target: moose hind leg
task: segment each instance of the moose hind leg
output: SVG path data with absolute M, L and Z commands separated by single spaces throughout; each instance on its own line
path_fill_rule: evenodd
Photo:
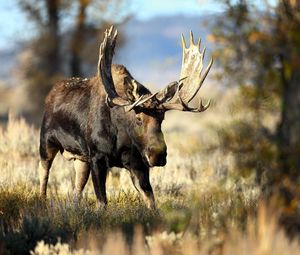
M 90 171 L 90 168 L 88 163 L 80 160 L 79 159 L 75 159 L 77 160 L 74 160 L 74 166 L 76 175 L 75 176 L 75 180 L 74 199 L 75 201 L 79 201 L 81 199 L 83 190 L 88 180 Z
M 155 209 L 155 201 L 153 191 L 150 183 L 149 176 L 149 169 L 143 169 L 143 171 L 133 170 L 130 171 L 131 177 L 133 184 L 138 192 L 141 194 L 145 203 L 149 209 Z
M 49 176 L 49 173 L 53 160 L 55 157 L 58 151 L 58 148 L 51 147 L 46 145 L 45 146 L 41 145 L 40 148 L 40 158 L 39 167 L 38 172 L 39 170 L 40 190 L 40 197 L 45 198 L 46 198 L 47 185 Z

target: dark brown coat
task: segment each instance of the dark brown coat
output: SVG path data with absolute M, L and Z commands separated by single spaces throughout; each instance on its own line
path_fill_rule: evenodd
M 162 166 L 166 164 L 166 146 L 161 129 L 161 124 L 164 118 L 164 112 L 147 110 L 138 107 L 132 111 L 126 113 L 123 107 L 115 107 L 111 108 L 107 105 L 104 87 L 100 78 L 96 76 L 90 79 L 74 78 L 57 83 L 46 98 L 45 111 L 40 134 L 40 153 L 43 169 L 49 169 L 56 154 L 59 150 L 67 159 L 82 161 L 87 172 L 76 178 L 82 179 L 76 188 L 78 193 L 81 193 L 91 169 L 96 193 L 99 201 L 106 203 L 105 189 L 104 185 L 107 169 L 113 167 L 121 167 L 130 170 L 133 180 L 137 187 L 148 199 L 149 206 L 154 206 L 154 200 L 149 179 L 149 167 L 156 166 Z M 113 80 L 118 94 L 127 100 L 134 101 L 132 81 L 132 77 L 125 67 L 118 65 L 112 65 Z M 137 96 L 150 95 L 150 91 L 138 83 Z M 41 191 L 45 195 L 46 182 Z M 80 168 L 77 172 L 83 172 Z

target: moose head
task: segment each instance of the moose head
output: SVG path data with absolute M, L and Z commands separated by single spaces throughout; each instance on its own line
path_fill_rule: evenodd
M 118 94 L 114 81 L 119 79 L 120 75 L 113 77 L 111 69 L 115 68 L 112 64 L 112 60 L 116 43 L 117 35 L 117 31 L 112 27 L 108 30 L 106 30 L 104 39 L 100 47 L 98 67 L 98 75 L 102 80 L 107 95 L 106 100 L 107 105 L 111 108 L 116 108 L 118 113 L 124 115 L 127 121 L 119 122 L 119 125 L 124 125 L 133 143 L 137 147 L 141 154 L 145 163 L 149 166 L 164 166 L 166 162 L 167 149 L 161 127 L 165 112 L 171 110 L 177 110 L 197 113 L 205 111 L 211 105 L 209 100 L 207 104 L 203 105 L 201 100 L 196 108 L 189 106 L 189 103 L 194 99 L 201 87 L 213 63 L 212 58 L 203 73 L 203 59 L 205 55 L 205 48 L 200 52 L 200 38 L 195 44 L 192 30 L 190 33 L 190 44 L 188 48 L 184 37 L 182 34 L 182 46 L 183 50 L 181 71 L 179 81 L 172 82 L 163 89 L 157 92 L 152 93 L 132 77 L 130 73 L 124 68 L 122 71 L 123 77 L 122 81 L 126 83 L 126 92 L 122 94 Z

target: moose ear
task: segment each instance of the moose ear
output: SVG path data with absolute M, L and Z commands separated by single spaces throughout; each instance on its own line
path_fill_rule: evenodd
M 164 103 L 170 101 L 174 96 L 179 89 L 180 87 L 179 83 L 177 81 L 173 81 L 175 82 L 172 82 L 165 88 L 157 93 L 156 98 L 160 103 Z
M 124 81 L 125 86 L 125 90 L 126 98 L 129 100 L 127 101 L 135 102 L 139 99 L 138 90 L 138 82 L 131 78 L 127 77 L 126 77 Z

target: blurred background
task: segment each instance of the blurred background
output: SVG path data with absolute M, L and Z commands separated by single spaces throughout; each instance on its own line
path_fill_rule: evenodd
M 300 226 L 300 0 L 84 0 L 12 0 L 0 2 L 0 207 L 0 254 L 6 249 L 11 254 L 28 254 L 40 239 L 54 244 L 59 236 L 72 246 L 80 236 L 88 239 L 85 231 L 92 231 L 93 237 L 98 232 L 98 240 L 103 240 L 103 232 L 108 233 L 116 228 L 121 228 L 126 236 L 132 236 L 136 224 L 143 226 L 145 235 L 154 236 L 157 231 L 170 234 L 181 233 L 169 246 L 164 242 L 165 254 L 189 254 L 204 254 L 298 254 Z M 125 65 L 135 79 L 154 91 L 179 78 L 182 52 L 180 40 L 181 33 L 187 37 L 191 29 L 195 36 L 202 39 L 201 49 L 207 47 L 205 64 L 213 57 L 215 61 L 198 95 L 206 101 L 211 97 L 212 103 L 208 110 L 200 114 L 172 111 L 167 113 L 162 127 L 168 147 L 167 166 L 151 169 L 151 182 L 156 198 L 159 213 L 147 211 L 134 191 L 129 174 L 124 170 L 113 171 L 109 173 L 107 184 L 109 203 L 107 211 L 94 211 L 94 195 L 90 180 L 85 190 L 85 198 L 81 207 L 71 207 L 68 202 L 74 188 L 75 176 L 72 162 L 68 162 L 58 155 L 54 161 L 49 180 L 49 202 L 42 205 L 37 195 L 39 184 L 37 170 L 38 162 L 39 126 L 43 112 L 44 98 L 56 81 L 72 76 L 89 77 L 96 73 L 99 47 L 104 30 L 112 24 L 116 25 L 119 32 L 118 42 L 114 62 Z M 146 246 L 142 236 L 141 246 Z M 199 253 L 200 248 L 208 251 Z M 113 240 L 112 247 L 118 246 Z M 285 232 L 279 231 L 282 226 Z
M 206 43 L 207 35 L 212 32 L 213 21 L 220 13 L 225 11 L 225 7 L 221 2 L 190 0 L 183 3 L 181 0 L 170 1 L 108 0 L 110 1 L 86 0 L 71 1 L 67 0 L 27 0 L 14 0 L 9 2 L 1 1 L 0 6 L 1 23 L 0 28 L 0 51 L 1 105 L 0 111 L 1 119 L 5 121 L 9 108 L 25 116 L 29 120 L 38 124 L 41 119 L 42 107 L 45 96 L 55 81 L 66 77 L 77 76 L 88 77 L 95 74 L 99 47 L 105 28 L 112 24 L 117 25 L 120 35 L 118 41 L 118 47 L 114 61 L 126 65 L 136 79 L 145 84 L 160 87 L 164 86 L 171 81 L 179 79 L 181 60 L 180 36 L 182 32 L 187 35 L 192 29 L 196 36 L 200 36 L 209 49 L 212 50 L 212 43 Z
M 99 45 L 105 28 L 112 24 L 117 26 L 120 34 L 114 61 L 125 65 L 137 80 L 154 90 L 158 89 L 179 77 L 181 61 L 180 35 L 193 30 L 195 37 L 202 37 L 202 44 L 207 47 L 206 62 L 213 55 L 215 62 L 200 93 L 201 97 L 214 99 L 211 108 L 203 114 L 172 113 L 168 114 L 164 128 L 168 134 L 167 138 L 180 148 L 181 141 L 175 140 L 172 132 L 185 132 L 190 139 L 184 141 L 189 145 L 188 154 L 194 149 L 203 152 L 207 161 L 217 149 L 220 155 L 212 159 L 209 165 L 221 176 L 227 176 L 229 172 L 238 180 L 244 177 L 251 177 L 264 196 L 269 197 L 279 193 L 280 201 L 294 215 L 299 215 L 300 165 L 300 0 L 267 0 L 263 1 L 229 0 L 212 1 L 208 0 L 153 0 L 149 1 L 143 0 L 12 0 L 0 2 L 0 117 L 2 125 L 7 122 L 9 109 L 24 117 L 28 122 L 38 126 L 41 120 L 44 98 L 55 81 L 67 77 L 75 76 L 88 77 L 96 73 Z M 299 229 L 299 218 L 295 217 L 291 225 Z

